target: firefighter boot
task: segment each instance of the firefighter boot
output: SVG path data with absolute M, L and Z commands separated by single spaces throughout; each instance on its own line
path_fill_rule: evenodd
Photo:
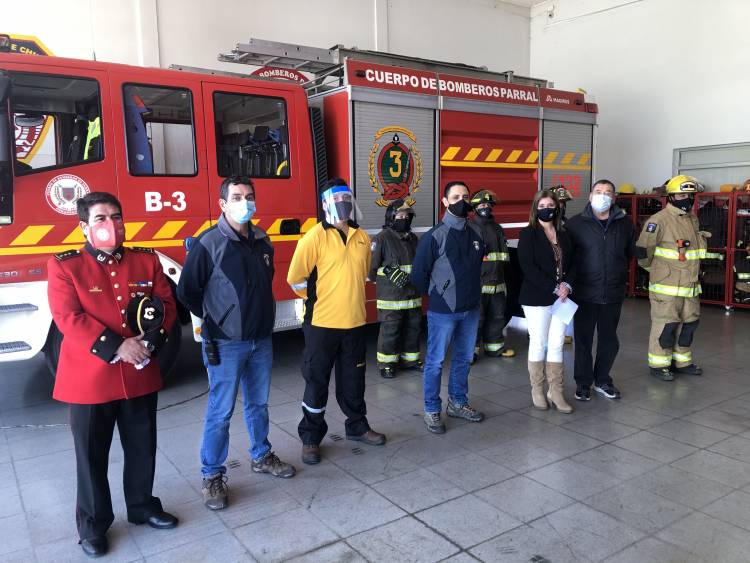
M 674 367 L 672 371 L 676 374 L 684 375 L 699 376 L 703 373 L 701 368 L 695 364 L 690 364 L 683 367 Z
M 650 367 L 650 374 L 660 380 L 665 381 L 674 381 L 674 376 L 670 369 L 665 367 Z
M 548 410 L 548 404 L 544 394 L 544 362 L 540 361 L 528 361 L 528 370 L 530 375 L 531 391 L 533 407 L 542 410 Z
M 391 379 L 395 377 L 396 373 L 395 367 L 391 366 L 385 366 L 381 367 L 380 372 L 381 376 L 386 379 Z
M 548 385 L 547 399 L 559 412 L 567 414 L 572 413 L 573 409 L 566 401 L 563 395 L 563 362 L 546 362 L 546 370 Z

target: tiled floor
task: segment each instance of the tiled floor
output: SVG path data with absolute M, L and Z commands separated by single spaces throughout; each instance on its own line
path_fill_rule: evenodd
M 303 384 L 299 372 L 300 332 L 277 334 L 270 415 L 272 422 L 271 438 L 275 451 L 300 469 L 294 480 L 278 480 L 250 472 L 247 437 L 238 408 L 232 428 L 229 475 L 231 507 L 213 514 L 201 503 L 198 450 L 205 399 L 205 378 L 194 346 L 185 347 L 176 377 L 160 399 L 156 493 L 182 523 L 175 531 L 158 531 L 126 523 L 121 489 L 122 453 L 116 441 L 112 448 L 110 473 L 117 520 L 110 532 L 111 552 L 107 561 L 470 561 L 567 562 L 571 561 L 648 562 L 750 562 L 750 314 L 745 311 L 726 316 L 722 309 L 704 308 L 694 353 L 706 371 L 702 378 L 683 377 L 670 384 L 649 378 L 644 362 L 649 320 L 647 301 L 628 300 L 620 326 L 621 350 L 613 373 L 624 397 L 617 403 L 595 396 L 570 415 L 532 410 L 529 396 L 523 334 L 510 334 L 510 341 L 522 352 L 514 359 L 483 359 L 471 369 L 471 401 L 489 416 L 481 425 L 450 420 L 444 436 L 427 435 L 421 419 L 421 380 L 406 373 L 389 382 L 379 378 L 371 360 L 366 397 L 372 427 L 388 434 L 389 444 L 379 449 L 343 440 L 343 415 L 332 400 L 328 409 L 331 433 L 323 443 L 324 462 L 312 467 L 299 464 L 300 445 L 296 433 Z M 0 366 L 0 561 L 75 561 L 85 559 L 77 544 L 73 508 L 75 491 L 74 462 L 65 408 L 51 401 L 41 357 L 28 364 Z M 573 347 L 566 347 L 566 366 L 570 375 Z M 375 330 L 371 332 L 370 356 L 374 356 Z

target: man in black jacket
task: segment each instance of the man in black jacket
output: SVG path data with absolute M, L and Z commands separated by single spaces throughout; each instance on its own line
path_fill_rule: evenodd
M 244 417 L 250 440 L 251 470 L 257 473 L 268 473 L 276 477 L 289 478 L 295 474 L 295 467 L 278 459 L 272 450 L 268 437 L 269 430 L 268 403 L 273 354 L 271 337 L 274 326 L 274 300 L 272 289 L 274 251 L 266 233 L 250 222 L 255 211 L 255 189 L 251 179 L 246 177 L 229 177 L 221 182 L 219 205 L 222 211 L 217 224 L 202 233 L 191 247 L 177 289 L 178 299 L 196 316 L 202 318 L 203 357 L 208 373 L 209 388 L 202 446 L 200 452 L 203 478 L 202 489 L 205 506 L 212 510 L 224 509 L 228 503 L 225 462 L 229 451 L 229 427 L 240 385 L 244 396 Z
M 577 400 L 590 401 L 590 388 L 593 382 L 595 392 L 610 399 L 619 399 L 621 395 L 613 383 L 610 372 L 619 348 L 617 330 L 625 289 L 629 263 L 634 254 L 634 226 L 622 210 L 614 206 L 615 186 L 608 180 L 599 180 L 593 185 L 588 204 L 583 212 L 568 220 L 566 227 L 574 245 L 574 260 L 577 273 L 576 298 L 579 307 L 574 318 L 575 346 L 575 360 L 574 375 L 577 386 L 575 396 Z M 596 360 L 592 364 L 592 348 L 595 329 L 598 333 Z

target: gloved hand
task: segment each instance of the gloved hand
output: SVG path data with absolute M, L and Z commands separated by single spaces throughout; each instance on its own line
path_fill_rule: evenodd
M 397 267 L 396 268 L 392 268 L 386 273 L 389 279 L 396 287 L 400 288 L 404 287 L 410 283 L 410 279 L 409 274 Z

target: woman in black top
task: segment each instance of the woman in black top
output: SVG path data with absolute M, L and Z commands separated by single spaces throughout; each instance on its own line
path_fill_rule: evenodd
M 535 195 L 530 212 L 529 225 L 520 231 L 518 247 L 518 257 L 523 275 L 519 299 L 527 320 L 529 335 L 528 365 L 534 408 L 548 409 L 548 401 L 561 412 L 569 414 L 573 410 L 563 397 L 563 351 L 565 324 L 552 314 L 552 305 L 558 298 L 564 302 L 572 290 L 571 266 L 572 262 L 572 244 L 561 224 L 560 205 L 556 195 L 551 190 L 542 190 Z M 545 370 L 549 388 L 545 398 L 543 386 Z

